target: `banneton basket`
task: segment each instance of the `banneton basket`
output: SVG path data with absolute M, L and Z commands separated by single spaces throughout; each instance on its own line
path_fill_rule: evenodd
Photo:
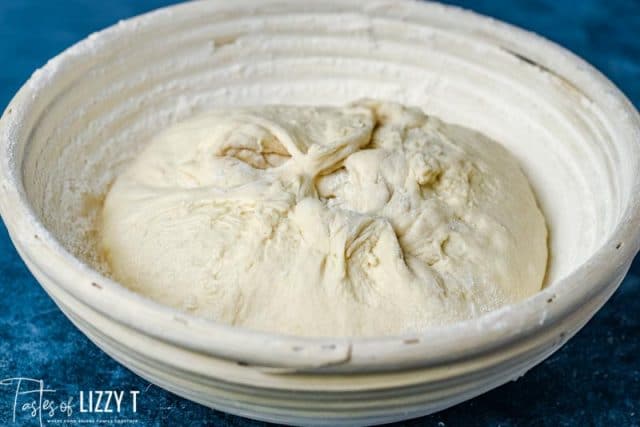
M 640 117 L 626 98 L 605 77 L 571 53 L 535 35 L 494 20 L 452 7 L 408 1 L 375 1 L 218 0 L 194 2 L 159 10 L 118 24 L 75 45 L 35 72 L 9 105 L 0 121 L 0 210 L 16 248 L 38 281 L 73 323 L 109 355 L 148 380 L 179 395 L 219 410 L 263 420 L 311 425 L 372 424 L 415 417 L 443 409 L 517 378 L 558 349 L 594 315 L 620 283 L 640 245 Z M 422 107 L 426 112 L 482 132 L 505 145 L 517 157 L 533 185 L 549 224 L 551 257 L 545 287 L 538 295 L 474 320 L 406 336 L 359 339 L 308 339 L 256 332 L 196 318 L 145 299 L 99 273 L 92 250 L 97 212 L 110 182 L 153 134 L 171 123 L 213 106 L 256 104 L 342 104 L 363 97 L 386 99 Z

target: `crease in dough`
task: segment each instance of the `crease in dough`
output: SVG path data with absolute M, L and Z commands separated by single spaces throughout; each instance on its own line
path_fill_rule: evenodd
M 415 108 L 365 99 L 345 107 L 270 106 L 212 111 L 177 124 L 159 134 L 110 188 L 102 212 L 101 245 L 113 276 L 126 286 L 157 301 L 203 317 L 259 330 L 309 336 L 367 336 L 397 334 L 471 318 L 536 293 L 542 286 L 547 260 L 547 228 L 530 186 L 514 158 L 504 148 L 477 132 L 445 123 Z

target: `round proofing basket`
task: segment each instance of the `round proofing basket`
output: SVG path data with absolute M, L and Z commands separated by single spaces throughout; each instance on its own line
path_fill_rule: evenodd
M 502 23 L 458 9 L 435 4 L 404 1 L 217 1 L 193 2 L 161 10 L 116 25 L 73 46 L 36 72 L 10 103 L 0 122 L 0 210 L 17 250 L 38 281 L 73 323 L 104 351 L 146 379 L 184 397 L 227 412 L 263 420 L 310 425 L 366 424 L 387 422 L 432 413 L 517 378 L 555 351 L 585 324 L 618 287 L 640 245 L 640 118 L 629 102 L 609 81 L 580 59 L 544 39 Z M 228 105 L 267 104 L 342 104 L 364 96 L 413 104 L 448 121 L 474 128 L 501 142 L 518 158 L 531 181 L 549 223 L 551 258 L 544 290 L 527 300 L 472 320 L 407 336 L 353 339 L 309 339 L 262 333 L 199 319 L 151 302 L 98 273 L 75 247 L 84 204 L 77 188 L 91 189 L 98 195 L 156 131 L 201 110 Z

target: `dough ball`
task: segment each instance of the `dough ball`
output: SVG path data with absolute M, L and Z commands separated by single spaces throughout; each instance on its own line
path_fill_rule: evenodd
M 445 123 L 414 108 L 367 100 L 345 107 L 272 106 L 213 111 L 179 123 L 159 134 L 111 187 L 104 203 L 101 232 L 102 248 L 114 277 L 126 286 L 161 303 L 216 321 L 266 331 L 309 336 L 373 336 L 405 333 L 474 317 L 535 294 L 542 286 L 547 260 L 547 229 L 531 188 L 515 159 L 503 147 L 477 132 Z

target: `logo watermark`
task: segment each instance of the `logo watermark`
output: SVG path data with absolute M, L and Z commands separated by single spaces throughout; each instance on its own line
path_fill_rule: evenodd
M 12 413 L 10 417 L 12 423 L 24 425 L 26 420 L 42 427 L 46 424 L 136 424 L 139 420 L 129 417 L 138 412 L 138 398 L 141 392 L 137 390 L 80 390 L 77 394 L 60 397 L 58 391 L 47 387 L 44 380 L 24 377 L 15 377 L 0 379 L 0 390 L 7 389 L 12 402 Z

